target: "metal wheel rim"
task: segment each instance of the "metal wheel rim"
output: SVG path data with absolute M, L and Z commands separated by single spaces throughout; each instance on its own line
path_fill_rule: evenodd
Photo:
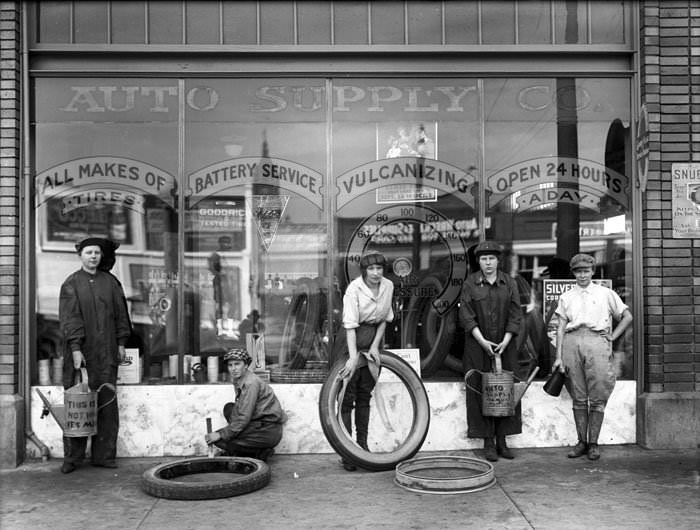
M 490 487 L 496 483 L 493 465 L 482 459 L 458 456 L 439 456 L 437 457 L 423 457 L 404 461 L 397 465 L 395 472 L 395 483 L 401 487 L 410 491 L 422 493 L 445 494 L 455 494 L 481 491 Z M 462 469 L 470 472 L 461 477 L 422 477 L 417 474 L 422 470 L 439 468 Z

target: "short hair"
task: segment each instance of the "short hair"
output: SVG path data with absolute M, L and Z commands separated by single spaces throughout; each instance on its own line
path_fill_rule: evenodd
M 360 260 L 360 267 L 362 271 L 366 271 L 369 266 L 374 265 L 379 265 L 386 268 L 387 261 L 384 255 L 376 251 L 372 251 L 363 255 Z

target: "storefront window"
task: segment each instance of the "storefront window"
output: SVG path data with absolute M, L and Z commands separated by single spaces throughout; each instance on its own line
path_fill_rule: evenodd
M 133 358 L 136 381 L 169 378 L 167 356 L 179 343 L 177 314 L 178 270 L 178 225 L 176 188 L 178 131 L 178 99 L 177 82 L 172 80 L 41 79 L 36 81 L 35 124 L 35 161 L 37 358 L 56 364 L 61 355 L 61 338 L 58 328 L 58 306 L 60 286 L 68 275 L 81 268 L 74 244 L 86 236 L 103 237 L 119 244 L 112 272 L 122 284 L 134 331 L 129 345 L 138 352 Z M 60 370 L 53 370 L 53 384 L 60 384 Z
M 188 93 L 195 94 L 186 114 L 186 193 L 185 241 L 186 269 L 192 273 L 192 287 L 199 313 L 197 351 L 210 371 L 228 348 L 242 345 L 256 354 L 256 370 L 269 373 L 273 382 L 303 381 L 309 370 L 328 368 L 326 347 L 328 232 L 325 172 L 327 147 L 324 80 L 288 79 L 241 79 L 237 80 L 200 80 L 186 83 Z M 219 362 L 219 372 L 224 373 L 223 363 Z
M 221 358 L 229 347 L 247 347 L 255 357 L 255 369 L 275 382 L 322 382 L 341 323 L 342 295 L 349 282 L 360 274 L 359 259 L 366 250 L 379 250 L 390 260 L 387 275 L 395 284 L 394 321 L 387 328 L 387 346 L 417 360 L 425 379 L 460 378 L 463 334 L 457 315 L 461 284 L 474 266 L 468 250 L 484 236 L 499 241 L 506 250 L 501 266 L 518 280 L 525 326 L 520 334 L 521 376 L 539 365 L 544 376 L 552 365 L 552 304 L 572 280 L 565 265 L 575 252 L 591 252 L 599 263 L 597 278 L 610 284 L 631 306 L 630 82 L 624 78 L 425 78 L 421 79 L 381 78 L 297 79 L 293 78 L 223 79 L 40 79 L 36 81 L 35 126 L 37 360 L 59 357 L 58 295 L 61 282 L 80 265 L 73 246 L 84 235 L 107 237 L 120 244 L 112 273 L 122 282 L 134 330 L 130 345 L 137 353 L 139 371 L 132 383 L 221 382 L 227 377 Z M 632 330 L 614 348 L 619 377 L 633 377 Z
M 333 161 L 336 185 L 337 275 L 342 290 L 360 273 L 359 257 L 369 249 L 381 251 L 392 264 L 386 274 L 395 284 L 395 322 L 388 328 L 387 341 L 392 348 L 419 349 L 424 375 L 431 375 L 439 370 L 456 337 L 456 308 L 462 283 L 468 272 L 467 248 L 478 240 L 479 226 L 475 206 L 476 182 L 475 171 L 479 165 L 480 149 L 478 83 L 474 80 L 452 79 L 410 80 L 379 79 L 334 82 Z
M 631 228 L 630 130 L 629 81 L 614 79 L 547 79 L 484 80 L 486 215 L 491 219 L 486 235 L 503 243 L 508 251 L 501 266 L 518 280 L 525 317 L 524 325 L 518 338 L 524 372 L 538 363 L 545 374 L 553 362 L 556 321 L 552 314 L 560 293 L 575 282 L 568 269 L 568 260 L 579 251 L 595 255 L 598 265 L 596 278 L 616 290 L 628 305 L 632 307 Z M 614 354 L 618 377 L 630 378 L 634 375 L 631 331 L 616 344 Z

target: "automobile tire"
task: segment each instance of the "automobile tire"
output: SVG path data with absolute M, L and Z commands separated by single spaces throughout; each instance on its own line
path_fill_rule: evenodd
M 322 294 L 317 284 L 311 279 L 301 280 L 294 292 L 285 321 L 280 349 L 280 364 L 282 365 L 289 359 L 289 368 L 303 368 L 306 360 L 309 356 L 312 349 L 320 318 L 323 307 Z
M 345 364 L 345 359 L 340 359 L 331 367 L 328 376 L 321 389 L 319 401 L 319 410 L 320 420 L 325 437 L 334 450 L 345 460 L 369 471 L 381 471 L 394 469 L 397 464 L 415 455 L 423 444 L 428 431 L 430 420 L 430 408 L 426 390 L 420 378 L 411 366 L 398 356 L 388 352 L 380 352 L 382 370 L 390 370 L 404 383 L 411 398 L 413 409 L 413 419 L 410 431 L 401 445 L 393 451 L 372 453 L 364 450 L 348 436 L 339 414 L 340 405 L 338 399 L 342 389 L 342 379 L 337 376 Z
M 157 465 L 145 471 L 142 476 L 141 485 L 144 492 L 155 497 L 179 500 L 200 500 L 224 498 L 245 494 L 263 488 L 269 483 L 271 476 L 270 468 L 265 462 L 253 458 L 223 457 L 201 457 L 182 459 Z M 208 474 L 200 480 L 195 476 L 193 481 L 177 480 L 183 477 L 199 474 Z M 221 480 L 208 480 L 215 472 Z
M 441 316 L 434 307 L 430 297 L 412 297 L 408 305 L 403 327 L 404 344 L 409 348 L 419 348 L 420 354 L 421 372 L 424 377 L 429 377 L 441 368 L 453 344 L 456 327 L 456 312 L 452 310 Z M 439 293 L 443 287 L 441 280 L 434 274 L 423 279 L 419 284 L 417 290 L 430 289 Z

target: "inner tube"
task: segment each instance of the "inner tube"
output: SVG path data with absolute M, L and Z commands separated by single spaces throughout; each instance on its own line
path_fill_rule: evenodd
M 420 378 L 409 364 L 393 353 L 382 351 L 380 355 L 382 369 L 392 371 L 405 386 L 411 398 L 413 413 L 412 425 L 404 441 L 392 452 L 371 453 L 361 448 L 348 436 L 339 414 L 339 398 L 343 385 L 343 380 L 337 376 L 345 364 L 345 359 L 340 359 L 331 367 L 328 376 L 321 389 L 319 400 L 319 415 L 324 435 L 334 450 L 345 460 L 370 471 L 382 471 L 394 469 L 397 464 L 414 456 L 423 444 L 428 431 L 430 420 L 430 408 L 426 390 Z
M 418 348 L 420 352 L 421 372 L 424 377 L 428 377 L 432 375 L 442 367 L 445 359 L 453 344 L 457 317 L 456 311 L 451 310 L 442 316 L 438 313 L 432 304 L 433 300 L 427 297 L 412 297 L 409 302 L 403 324 L 403 343 L 408 348 Z M 423 279 L 418 286 L 419 293 L 423 289 L 430 289 L 422 292 L 441 292 L 443 288 L 443 282 L 436 275 L 430 275 Z

